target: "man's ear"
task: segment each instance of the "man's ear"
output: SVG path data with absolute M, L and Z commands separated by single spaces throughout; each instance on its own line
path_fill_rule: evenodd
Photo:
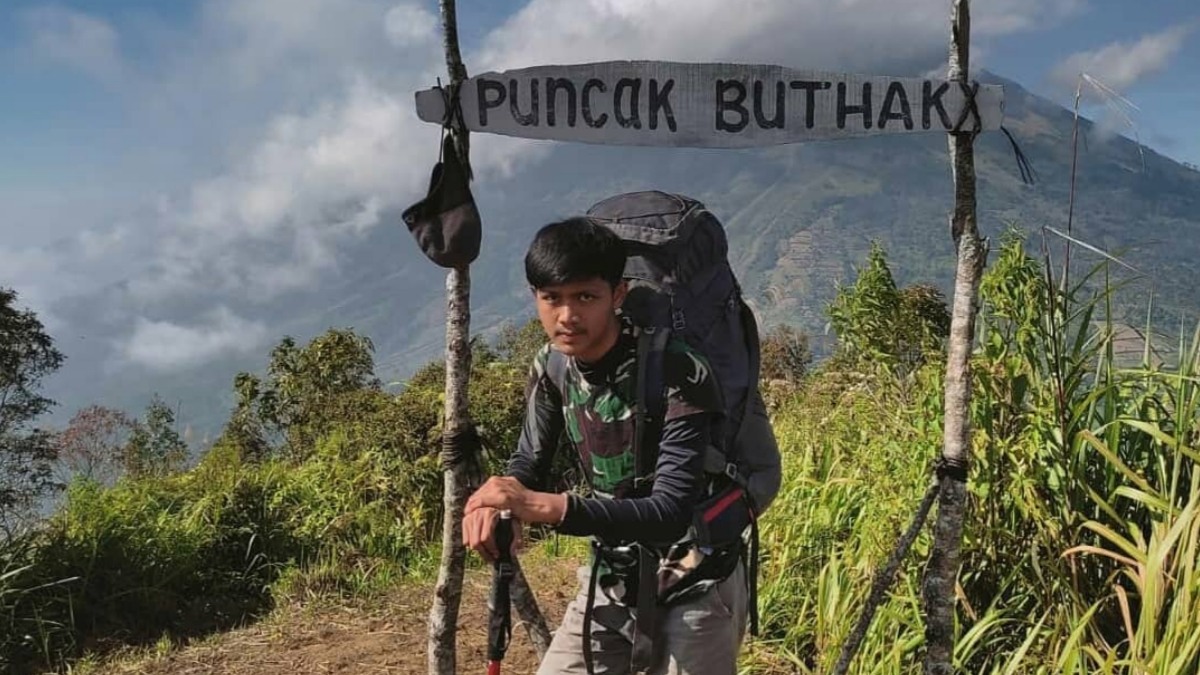
M 623 279 L 613 288 L 613 299 L 614 309 L 620 309 L 628 293 L 628 282 Z

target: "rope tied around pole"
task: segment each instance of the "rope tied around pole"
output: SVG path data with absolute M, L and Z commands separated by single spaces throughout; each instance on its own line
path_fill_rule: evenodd
M 980 84 L 976 81 L 968 82 L 960 80 L 957 83 L 964 97 L 964 104 L 957 120 L 949 133 L 957 135 L 966 135 L 975 136 L 982 132 L 983 125 L 977 99 L 977 95 L 980 90 Z M 1015 158 L 1022 183 L 1026 185 L 1032 185 L 1036 180 L 1036 174 L 1027 156 L 1020 147 L 1008 127 L 1000 126 L 1009 142 Z M 971 128 L 965 128 L 969 121 Z
M 442 123 L 443 133 L 449 133 L 453 140 L 461 163 L 465 170 L 468 180 L 473 180 L 473 174 L 469 161 L 469 151 L 468 132 L 462 110 L 460 92 L 462 81 L 453 81 L 447 85 L 443 85 L 439 76 L 435 89 L 443 96 L 444 112 Z
M 468 423 L 461 428 L 449 433 L 444 433 L 442 439 L 441 463 L 444 470 L 451 470 L 459 466 L 466 466 L 471 470 L 467 473 L 474 475 L 483 475 L 480 463 L 483 440 L 474 424 Z
M 964 104 L 957 121 L 951 130 L 950 134 L 968 134 L 973 136 L 978 134 L 984 129 L 976 97 L 980 88 L 980 84 L 974 81 L 970 83 L 959 80 L 957 83 L 964 96 Z M 972 128 L 965 131 L 964 126 L 969 119 L 972 123 Z
M 947 477 L 961 483 L 967 483 L 969 464 L 965 459 L 950 458 L 943 455 L 935 463 L 934 470 L 937 477 L 940 480 Z

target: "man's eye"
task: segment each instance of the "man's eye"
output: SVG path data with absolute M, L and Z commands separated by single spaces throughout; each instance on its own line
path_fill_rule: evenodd
M 596 297 L 595 295 L 588 293 L 582 293 L 579 297 L 582 302 L 589 302 L 595 299 Z

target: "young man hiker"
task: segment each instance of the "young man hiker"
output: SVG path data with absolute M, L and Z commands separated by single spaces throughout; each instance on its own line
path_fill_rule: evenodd
M 622 277 L 627 258 L 621 240 L 605 227 L 583 218 L 549 224 L 538 232 L 525 258 L 526 275 L 549 343 L 535 358 L 527 391 L 527 417 L 506 477 L 491 477 L 467 502 L 463 530 L 465 544 L 490 561 L 497 555 L 493 532 L 501 510 L 509 510 L 517 522 L 550 524 L 563 534 L 593 537 L 593 565 L 579 570 L 580 594 L 569 606 L 537 673 L 542 674 L 626 673 L 645 672 L 678 675 L 732 675 L 748 618 L 747 580 L 739 544 L 717 549 L 689 544 L 687 535 L 697 505 L 722 487 L 704 469 L 704 452 L 722 433 L 721 395 L 705 357 L 674 338 L 661 354 L 666 401 L 655 451 L 652 480 L 638 479 L 636 460 L 635 387 L 639 373 L 638 331 L 619 311 L 629 289 Z M 564 430 L 593 488 L 591 497 L 545 491 L 553 456 Z M 560 381 L 549 372 L 552 357 L 566 364 Z

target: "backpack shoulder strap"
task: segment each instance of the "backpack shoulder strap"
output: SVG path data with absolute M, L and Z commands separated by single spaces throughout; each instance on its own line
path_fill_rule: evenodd
M 638 336 L 634 434 L 635 489 L 652 481 L 657 461 L 657 439 L 653 437 L 661 432 L 665 411 L 665 349 L 670 336 L 670 330 L 660 327 L 650 327 L 641 329 Z

